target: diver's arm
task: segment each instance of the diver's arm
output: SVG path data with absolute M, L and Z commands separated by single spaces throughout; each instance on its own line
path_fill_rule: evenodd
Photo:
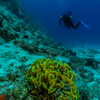
M 60 18 L 59 23 L 61 27 L 61 24 L 62 18 Z

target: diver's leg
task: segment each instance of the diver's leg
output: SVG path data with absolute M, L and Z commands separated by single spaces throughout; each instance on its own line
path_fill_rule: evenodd
M 67 25 L 67 28 L 70 29 L 70 25 Z
M 79 21 L 75 27 L 74 25 L 71 20 L 70 25 L 71 26 L 75 29 L 77 29 L 80 24 L 80 23 Z

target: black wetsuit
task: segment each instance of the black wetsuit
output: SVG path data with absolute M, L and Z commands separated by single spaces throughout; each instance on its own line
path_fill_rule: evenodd
M 64 14 L 60 20 L 59 23 L 61 27 L 61 23 L 62 19 L 64 22 L 64 26 L 68 26 L 66 27 L 70 28 L 70 26 L 74 28 L 75 29 L 77 29 L 80 23 L 80 21 L 78 22 L 76 26 L 75 27 L 72 21 L 72 19 L 71 21 L 69 17 L 67 17 L 67 14 Z

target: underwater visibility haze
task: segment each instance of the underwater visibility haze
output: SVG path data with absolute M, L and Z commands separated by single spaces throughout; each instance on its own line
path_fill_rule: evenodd
M 100 0 L 79 0 L 22 0 L 0 0 L 0 100 L 100 100 L 100 27 Z
M 54 39 L 55 42 L 61 43 L 65 45 L 72 44 L 72 45 L 76 44 L 85 45 L 93 45 L 91 44 L 99 45 L 100 41 L 100 6 L 100 1 L 98 0 L 94 1 L 88 0 L 80 0 L 82 1 L 77 0 L 73 1 L 74 0 L 32 0 L 24 1 L 26 0 L 21 0 L 21 2 L 23 6 L 27 13 L 34 16 L 37 20 L 38 22 L 39 20 L 41 24 L 44 25 L 48 32 L 50 37 Z M 72 11 L 73 20 L 72 20 L 75 26 L 77 23 L 77 22 L 82 20 L 82 21 L 91 28 L 88 29 L 83 26 L 84 25 L 79 25 L 79 26 L 76 30 L 72 28 L 68 29 L 67 27 L 63 27 L 63 21 L 62 23 L 62 27 L 59 26 L 60 15 L 61 16 L 68 11 Z

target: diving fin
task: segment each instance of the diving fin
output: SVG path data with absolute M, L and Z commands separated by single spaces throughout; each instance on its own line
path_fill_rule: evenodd
M 86 27 L 87 28 L 89 28 L 89 26 L 88 26 L 82 21 L 80 21 L 82 25 Z

